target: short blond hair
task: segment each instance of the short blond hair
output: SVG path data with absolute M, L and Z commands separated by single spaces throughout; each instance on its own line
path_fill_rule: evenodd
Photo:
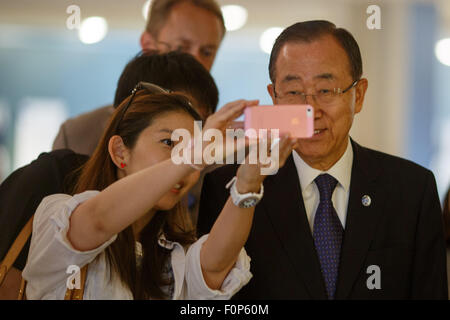
M 221 9 L 217 2 L 214 0 L 153 0 L 149 9 L 148 18 L 146 26 L 146 31 L 150 33 L 150 34 L 156 38 L 168 17 L 170 13 L 173 6 L 180 3 L 185 2 L 189 2 L 198 7 L 206 10 L 210 12 L 216 16 L 219 20 L 221 24 L 222 30 L 222 38 L 224 37 L 226 30 L 224 20 Z

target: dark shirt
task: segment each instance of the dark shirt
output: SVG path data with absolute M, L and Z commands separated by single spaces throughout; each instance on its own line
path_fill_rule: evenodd
M 21 230 L 34 213 L 43 198 L 49 195 L 59 193 L 70 193 L 77 179 L 78 169 L 86 162 L 89 156 L 77 154 L 70 150 L 66 149 L 62 149 L 47 153 L 43 153 L 35 160 L 29 164 L 13 172 L 0 186 L 0 262 L 4 257 Z M 28 253 L 30 240 L 28 241 L 14 264 L 17 269 L 22 270 L 25 265 Z

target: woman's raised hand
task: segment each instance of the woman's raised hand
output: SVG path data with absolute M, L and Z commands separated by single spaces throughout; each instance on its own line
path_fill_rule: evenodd
M 236 187 L 239 193 L 258 192 L 261 184 L 267 175 L 273 175 L 277 173 L 279 168 L 283 167 L 292 150 L 297 146 L 298 140 L 296 139 L 292 139 L 289 134 L 282 134 L 279 140 L 272 143 L 270 139 L 264 140 L 258 140 L 258 147 L 257 162 L 253 164 L 250 160 L 251 155 L 249 154 L 245 160 L 245 162 L 240 165 L 236 175 L 237 176 Z M 261 152 L 260 148 L 266 148 L 265 160 L 260 156 L 265 154 Z M 254 146 L 256 146 L 256 141 Z
M 242 115 L 246 107 L 256 106 L 259 104 L 259 100 L 239 100 L 228 103 L 221 108 L 215 113 L 208 117 L 206 121 L 204 126 L 204 130 L 211 129 L 217 129 L 225 133 L 225 130 L 229 127 L 233 120 L 237 118 Z
M 203 127 L 202 133 L 201 137 L 194 136 L 194 143 L 190 143 L 191 153 L 191 158 L 194 164 L 201 168 L 214 163 L 224 163 L 226 158 L 231 155 L 233 155 L 238 151 L 236 147 L 231 150 L 225 147 L 230 144 L 226 141 L 231 138 L 227 134 L 227 129 L 234 130 L 239 129 L 234 125 L 233 120 L 241 116 L 246 108 L 258 105 L 259 100 L 237 100 L 224 105 L 220 110 L 208 117 Z M 248 141 L 242 133 L 238 139 L 242 139 L 235 145 L 239 148 L 245 147 Z M 205 154 L 205 149 L 212 143 L 210 139 L 214 136 L 214 144 L 212 147 L 214 150 L 214 156 L 211 155 L 211 150 Z M 232 142 L 234 147 L 234 137 L 232 137 L 233 141 Z M 220 141 L 216 141 L 219 137 Z

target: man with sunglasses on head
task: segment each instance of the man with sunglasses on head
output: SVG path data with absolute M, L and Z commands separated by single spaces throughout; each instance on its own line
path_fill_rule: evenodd
M 276 175 L 267 177 L 264 183 L 265 196 L 257 207 L 251 233 L 245 247 L 252 260 L 252 281 L 238 293 L 237 298 L 248 299 L 447 299 L 446 255 L 441 212 L 435 180 L 432 172 L 412 162 L 363 147 L 350 138 L 349 134 L 354 118 L 362 109 L 368 82 L 362 75 L 362 60 L 358 44 L 349 32 L 327 21 L 309 21 L 295 24 L 284 30 L 275 42 L 270 58 L 269 71 L 272 83 L 267 87 L 274 104 L 309 104 L 314 107 L 314 135 L 307 139 L 300 139 L 299 145 Z M 198 227 L 200 236 L 210 229 L 228 196 L 223 185 L 235 175 L 237 166 L 231 165 L 216 170 L 205 176 L 201 197 Z
M 149 10 L 148 18 L 146 27 L 140 38 L 140 45 L 144 52 L 156 50 L 162 52 L 179 51 L 189 53 L 209 71 L 213 64 L 219 47 L 226 31 L 220 7 L 215 0 L 153 0 Z M 53 150 L 67 148 L 81 154 L 91 155 L 114 109 L 113 106 L 106 106 L 67 120 L 62 124 L 53 144 Z M 203 116 L 208 116 L 212 112 L 206 109 Z

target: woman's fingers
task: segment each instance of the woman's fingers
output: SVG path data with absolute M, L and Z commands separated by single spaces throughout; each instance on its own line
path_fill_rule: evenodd
M 240 129 L 245 129 L 245 125 L 244 121 L 232 121 L 228 124 L 227 129 L 231 129 L 235 130 Z
M 273 175 L 278 169 L 284 165 L 292 150 L 297 145 L 298 139 L 292 139 L 288 133 L 281 132 L 281 138 L 271 139 L 278 136 L 278 132 L 272 136 L 272 130 L 267 130 L 265 140 L 262 141 L 256 137 L 250 138 L 246 136 L 242 137 L 234 137 L 235 132 L 229 137 L 226 129 L 243 129 L 243 122 L 232 121 L 241 115 L 247 107 L 253 107 L 258 105 L 259 100 L 237 100 L 224 105 L 219 111 L 209 117 L 206 122 L 203 130 L 216 129 L 221 130 L 224 138 L 221 143 L 223 159 L 238 159 L 238 163 L 244 161 L 244 167 L 246 167 L 241 169 L 246 172 L 254 172 L 260 169 L 275 168 Z M 250 163 L 248 167 L 245 164 L 250 159 L 259 159 Z M 224 146 L 233 145 L 237 147 L 230 150 Z M 269 169 L 264 172 L 271 172 Z M 277 148 L 275 153 L 273 148 Z
M 207 124 L 208 128 L 213 128 L 222 129 L 230 122 L 236 118 L 243 114 L 245 107 L 255 106 L 259 104 L 259 100 L 238 100 L 233 102 L 229 103 L 224 106 L 218 111 L 212 115 L 207 119 Z
M 260 100 L 245 100 L 241 99 L 241 100 L 234 101 L 227 104 L 222 107 L 216 114 L 219 115 L 233 113 L 244 109 L 245 107 L 254 106 L 258 105 L 259 101 Z
M 296 139 L 292 139 L 289 134 L 284 134 L 279 138 L 274 140 L 272 143 L 268 154 L 271 160 L 269 163 L 261 164 L 261 167 L 271 167 L 274 171 L 273 175 L 280 168 L 284 165 L 286 160 L 292 152 Z
M 233 120 L 242 115 L 245 109 L 246 108 L 250 106 L 256 105 L 258 104 L 258 100 L 252 101 L 247 101 L 245 100 L 229 106 L 225 109 L 221 109 L 216 115 L 215 113 L 215 120 L 219 123 L 224 124 L 222 123 L 227 123 Z

